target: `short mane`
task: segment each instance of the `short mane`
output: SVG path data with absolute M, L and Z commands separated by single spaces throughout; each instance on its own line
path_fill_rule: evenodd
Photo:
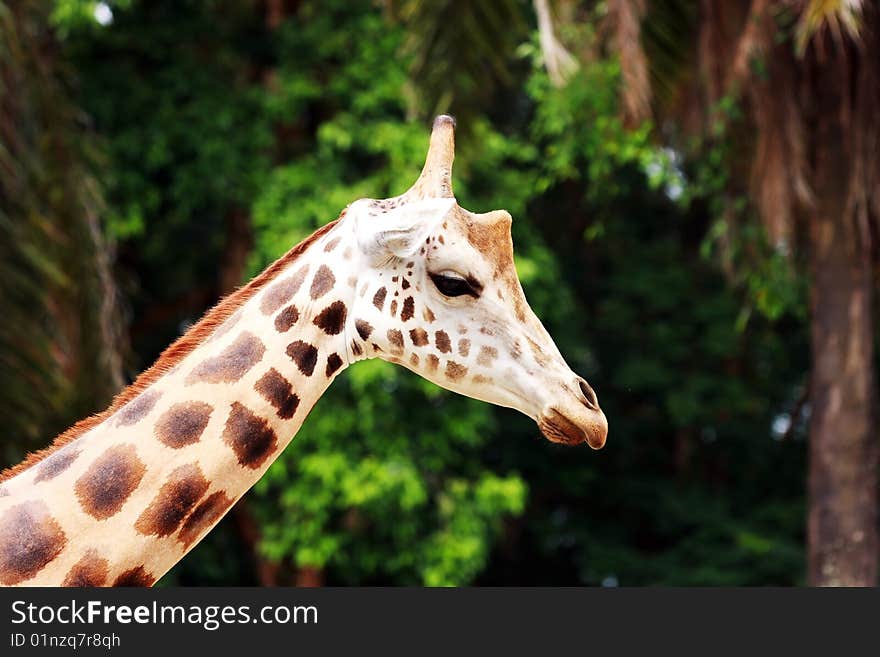
M 62 447 L 103 422 L 124 405 L 136 397 L 188 355 L 207 338 L 212 334 L 215 329 L 270 281 L 291 264 L 318 239 L 332 229 L 345 214 L 344 210 L 339 218 L 323 226 L 293 248 L 244 286 L 231 293 L 220 301 L 183 335 L 165 349 L 153 365 L 138 376 L 136 380 L 115 396 L 110 406 L 102 412 L 81 420 L 58 436 L 50 446 L 30 454 L 20 463 L 0 472 L 0 483 L 8 480 L 31 467 Z

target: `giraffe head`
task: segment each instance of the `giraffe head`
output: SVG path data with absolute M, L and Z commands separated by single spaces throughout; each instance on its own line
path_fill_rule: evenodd
M 403 195 L 383 200 L 361 199 L 351 204 L 346 212 L 363 264 L 358 273 L 356 298 L 350 315 L 350 360 L 372 356 L 398 363 L 445 388 L 475 398 L 519 410 L 535 420 L 546 437 L 552 441 L 571 444 L 586 442 L 596 449 L 605 445 L 608 424 L 590 385 L 569 368 L 545 328 L 529 307 L 515 269 L 510 229 L 512 216 L 501 210 L 476 215 L 459 206 L 452 193 L 451 170 L 454 153 L 454 119 L 442 115 L 435 120 L 426 162 L 418 181 Z

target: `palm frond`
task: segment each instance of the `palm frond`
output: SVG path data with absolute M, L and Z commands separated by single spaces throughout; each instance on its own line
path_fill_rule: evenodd
M 108 247 L 103 238 L 98 219 L 102 200 L 89 165 L 90 156 L 77 109 L 70 103 L 56 43 L 48 22 L 53 3 L 43 0 L 10 3 L 0 2 L 0 237 L 0 302 L 5 317 L 0 325 L 0 414 L 5 420 L 0 459 L 14 462 L 25 451 L 41 445 L 74 420 L 101 407 L 122 383 L 119 321 Z
M 391 19 L 404 25 L 406 34 L 402 55 L 410 59 L 410 78 L 416 112 L 425 115 L 451 112 L 461 117 L 484 108 L 495 89 L 511 81 L 510 66 L 517 48 L 527 35 L 527 25 L 521 3 L 514 0 L 501 0 L 497 2 L 470 2 L 466 0 L 389 0 L 386 4 Z M 469 122 L 463 120 L 462 124 L 465 128 Z
M 802 55 L 806 49 L 807 43 L 823 30 L 827 30 L 837 43 L 842 43 L 845 37 L 849 37 L 853 41 L 858 41 L 860 36 L 860 23 L 864 7 L 864 0 L 807 0 L 801 12 L 797 26 L 796 37 L 797 52 Z

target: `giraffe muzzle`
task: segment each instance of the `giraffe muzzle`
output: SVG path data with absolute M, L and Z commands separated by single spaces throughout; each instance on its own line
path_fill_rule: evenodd
M 601 449 L 606 442 L 608 431 L 607 419 L 599 406 L 595 393 L 586 381 L 577 376 L 574 388 L 576 392 L 568 393 L 562 403 L 555 403 L 546 407 L 538 418 L 538 426 L 545 437 L 553 442 L 571 445 L 586 443 L 594 449 Z

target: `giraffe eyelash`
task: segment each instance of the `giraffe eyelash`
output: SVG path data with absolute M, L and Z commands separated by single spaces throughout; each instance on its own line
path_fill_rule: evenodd
M 442 272 L 440 273 L 429 273 L 429 276 L 437 289 L 445 296 L 453 298 L 459 296 L 468 295 L 478 299 L 483 286 L 471 276 L 465 278 L 453 273 Z

